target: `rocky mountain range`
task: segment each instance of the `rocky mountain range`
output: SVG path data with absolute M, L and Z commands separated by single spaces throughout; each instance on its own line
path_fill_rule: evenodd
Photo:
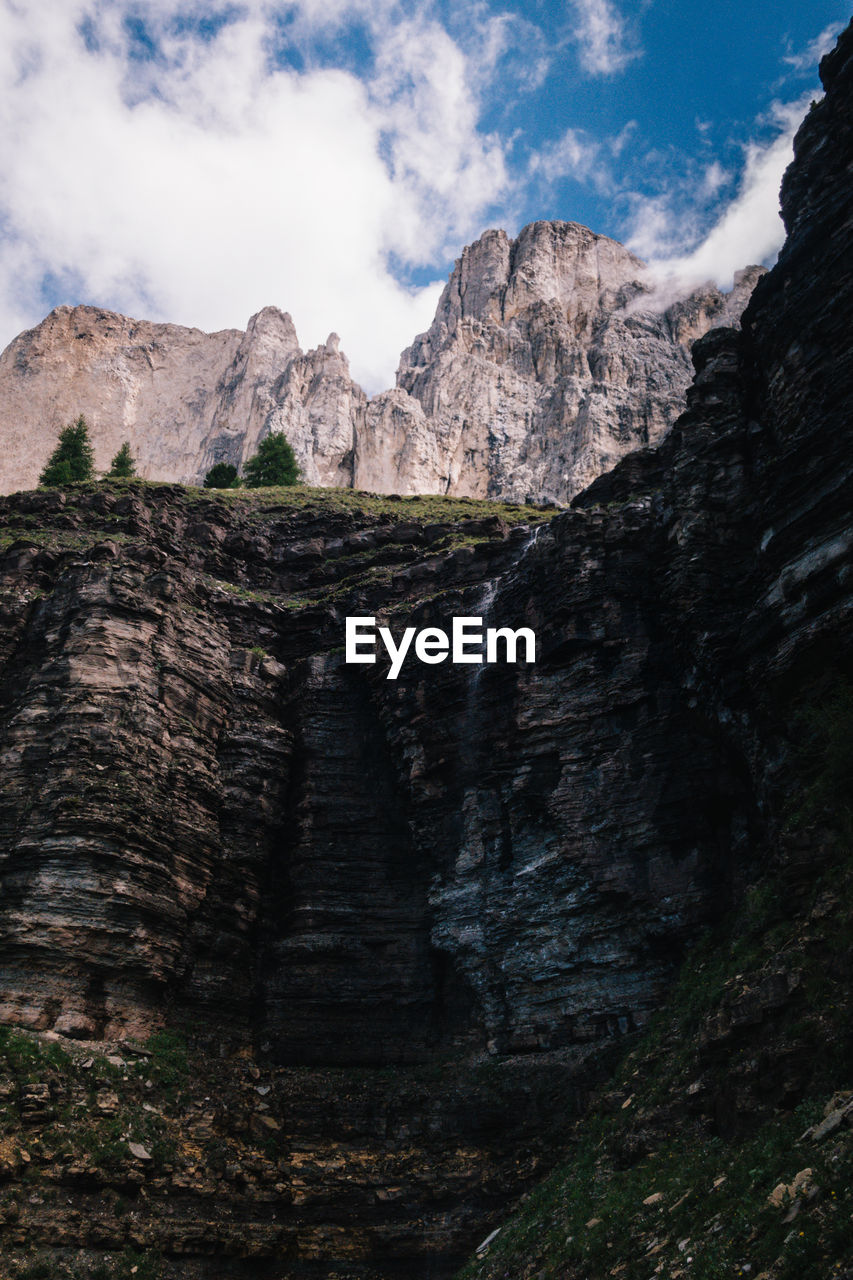
M 821 65 L 827 96 L 805 117 L 781 194 L 787 240 L 776 266 L 758 282 L 739 328 L 715 328 L 694 344 L 686 408 L 658 446 L 636 449 L 559 511 L 472 498 L 379 497 L 344 487 L 270 495 L 123 482 L 44 489 L 0 498 L 0 1109 L 0 1250 L 9 1275 L 385 1280 L 448 1278 L 473 1254 L 468 1277 L 754 1276 L 816 1280 L 851 1272 L 853 868 L 850 853 L 853 609 L 851 482 L 853 27 Z M 487 666 L 405 664 L 400 674 L 344 661 L 345 617 L 365 614 L 390 627 L 445 627 L 458 615 L 536 631 L 537 662 Z M 512 331 L 524 255 L 491 236 L 482 249 L 495 274 L 459 270 L 442 308 L 477 350 Z M 405 366 L 457 368 L 460 347 L 439 326 Z M 749 938 L 710 933 L 732 909 L 747 918 Z M 536 223 L 530 240 L 564 244 L 586 236 Z M 530 1190 L 513 1228 L 503 1226 L 510 1200 Z M 232 365 L 243 338 L 216 338 Z M 564 1179 L 530 1191 L 561 1159 Z M 275 314 L 258 326 L 290 332 Z
M 737 274 L 733 291 L 724 295 L 710 284 L 659 310 L 643 264 L 620 244 L 574 223 L 538 222 L 525 227 L 514 241 L 500 231 L 488 232 L 462 254 L 441 297 L 433 324 L 401 356 L 396 389 L 370 401 L 363 431 L 356 434 L 354 482 L 356 487 L 407 493 L 436 492 L 524 501 L 567 501 L 632 449 L 660 441 L 679 414 L 692 375 L 691 344 L 714 325 L 736 324 L 763 269 L 753 266 Z
M 307 484 L 403 494 L 436 493 L 510 499 L 567 500 L 630 449 L 659 440 L 677 416 L 690 378 L 690 345 L 714 324 L 736 323 L 762 270 L 753 267 L 739 274 L 729 295 L 709 285 L 664 308 L 659 306 L 642 263 L 618 243 L 573 223 L 538 222 L 526 227 L 513 242 L 502 232 L 489 232 L 465 251 L 449 279 L 432 326 L 401 357 L 396 389 L 368 398 L 352 379 L 336 335 L 309 353 L 301 351 L 291 317 L 269 306 L 251 319 L 245 333 L 231 330 L 210 334 L 173 325 L 133 320 L 92 306 L 58 307 L 38 327 L 17 337 L 0 357 L 0 420 L 3 424 L 0 493 L 34 485 L 61 427 L 83 412 L 90 425 L 98 468 L 105 470 L 125 439 L 129 441 L 141 474 L 150 479 L 199 483 L 213 462 L 244 463 L 267 432 L 283 430 L 293 446 Z

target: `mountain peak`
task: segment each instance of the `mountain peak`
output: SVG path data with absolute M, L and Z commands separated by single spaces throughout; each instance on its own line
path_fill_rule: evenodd
M 443 492 L 482 497 L 567 501 L 628 450 L 660 440 L 678 414 L 691 374 L 689 345 L 715 323 L 736 323 L 759 268 L 745 268 L 728 297 L 709 284 L 680 299 L 655 294 L 643 263 L 624 246 L 574 221 L 538 220 L 523 227 L 514 239 L 500 228 L 489 229 L 462 252 L 449 278 L 431 325 L 401 357 L 395 394 L 383 393 L 369 402 L 353 380 L 337 334 L 303 354 L 291 315 L 270 304 L 251 316 L 245 332 L 230 329 L 211 334 L 183 326 L 135 319 L 89 304 L 56 307 L 36 328 L 18 336 L 0 359 L 0 411 L 7 433 L 0 468 L 0 491 L 34 484 L 62 426 L 83 412 L 91 425 L 97 466 L 104 470 L 120 445 L 128 439 L 141 473 L 151 479 L 198 482 L 215 461 L 241 465 L 268 431 L 287 434 L 307 481 L 406 493 Z

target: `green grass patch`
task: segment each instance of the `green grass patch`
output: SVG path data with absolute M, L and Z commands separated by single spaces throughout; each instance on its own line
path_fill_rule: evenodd
M 425 523 L 439 523 L 499 516 L 511 524 L 548 521 L 560 512 L 560 508 L 494 500 L 433 494 L 408 496 L 379 494 L 346 488 L 327 488 L 302 485 L 249 489 L 206 490 L 200 487 L 169 482 L 146 480 L 135 478 L 84 482 L 60 486 L 72 498 L 104 490 L 117 493 L 132 493 L 144 500 L 149 490 L 156 503 L 157 495 L 167 489 L 184 498 L 193 506 L 225 506 L 244 510 L 248 513 L 303 511 L 307 508 L 316 508 L 317 514 L 350 512 L 359 515 L 393 517 L 395 521 L 414 520 Z
M 179 1032 L 167 1028 L 155 1033 L 150 1037 L 145 1046 L 151 1056 L 146 1063 L 139 1065 L 155 1083 L 166 1089 L 172 1089 L 186 1085 L 190 1071 L 189 1049 L 186 1040 Z
M 835 688 L 829 696 L 810 701 L 798 770 L 790 784 L 798 806 L 813 800 L 820 826 L 803 829 L 832 851 L 811 883 L 802 881 L 792 897 L 783 856 L 776 870 L 748 888 L 737 910 L 690 948 L 668 1000 L 610 1081 L 611 1097 L 579 1123 L 570 1146 L 571 1159 L 525 1200 L 481 1259 L 472 1260 L 460 1275 L 466 1280 L 606 1280 L 650 1280 L 656 1275 L 712 1280 L 770 1272 L 774 1280 L 821 1280 L 841 1273 L 853 1261 L 853 1136 L 847 1128 L 820 1144 L 802 1138 L 837 1090 L 853 1089 L 853 1004 L 849 995 L 853 960 L 853 847 L 848 835 L 850 699 L 846 688 Z M 795 981 L 786 998 L 753 1021 L 726 1023 L 726 1012 L 756 993 L 765 977 L 780 974 Z M 765 1071 L 772 1080 L 777 1053 L 807 1067 L 794 1102 L 761 1102 Z M 767 1204 L 771 1191 L 809 1168 L 814 1195 L 796 1206 Z M 736 1120 L 716 1125 L 714 1107 L 747 1087 L 756 1111 L 740 1108 Z M 695 1080 L 706 1100 L 691 1110 L 690 1088 Z
M 473 1261 L 461 1272 L 460 1280 L 476 1280 L 483 1276 L 592 1277 L 617 1275 L 625 1280 L 648 1280 L 662 1261 L 664 1276 L 676 1265 L 688 1266 L 693 1280 L 720 1280 L 725 1276 L 755 1275 L 772 1266 L 777 1280 L 825 1280 L 837 1255 L 843 1255 L 853 1242 L 849 1203 L 853 1158 L 850 1148 L 840 1156 L 828 1149 L 803 1149 L 798 1139 L 821 1115 L 820 1103 L 811 1099 L 785 1118 L 773 1118 L 734 1151 L 721 1139 L 682 1134 L 629 1170 L 613 1169 L 608 1142 L 615 1120 L 590 1124 L 585 1142 L 570 1161 L 529 1197 L 518 1214 L 500 1233 L 483 1262 Z M 812 1183 L 819 1188 L 820 1210 L 785 1221 L 790 1203 L 775 1208 L 767 1199 L 779 1183 L 789 1185 L 805 1165 L 812 1169 Z
M 830 819 L 833 824 L 849 837 L 853 834 L 853 681 L 842 677 L 834 680 L 830 686 L 814 693 L 800 704 L 793 717 L 795 786 L 788 807 L 789 828 L 796 831 L 811 822 Z
M 39 1082 L 47 1071 L 64 1072 L 71 1066 L 71 1058 L 58 1043 L 42 1040 L 23 1031 L 8 1027 L 0 1027 L 0 1075 L 8 1075 L 21 1082 L 32 1083 Z
M 321 488 L 301 485 L 253 490 L 242 489 L 217 491 L 213 499 L 211 491 L 187 487 L 186 492 L 195 503 L 216 502 L 243 509 L 248 513 L 262 514 L 271 510 L 300 512 L 308 508 L 316 508 L 318 516 L 324 513 L 349 513 L 369 517 L 391 517 L 398 522 L 413 520 L 419 523 L 445 523 L 499 516 L 509 524 L 537 523 L 549 520 L 559 513 L 559 509 L 485 499 L 461 498 L 438 495 L 401 496 L 376 494 L 350 489 Z
M 159 1280 L 164 1273 L 161 1255 L 153 1250 L 139 1251 L 129 1247 L 120 1253 L 97 1255 L 79 1253 L 65 1258 L 39 1251 L 30 1256 L 16 1256 L 8 1250 L 0 1268 L 1 1280 Z

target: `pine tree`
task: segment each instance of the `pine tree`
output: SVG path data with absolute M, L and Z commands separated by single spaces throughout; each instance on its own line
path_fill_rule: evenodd
M 51 486 L 89 480 L 93 478 L 94 470 L 94 453 L 89 439 L 87 423 L 82 413 L 75 422 L 62 429 L 59 436 L 59 441 L 39 478 L 39 486 Z
M 273 432 L 260 442 L 257 453 L 245 463 L 244 474 L 247 487 L 252 488 L 275 486 L 287 486 L 296 484 L 301 474 L 292 449 L 283 432 Z
M 218 462 L 206 473 L 203 483 L 203 487 L 208 489 L 212 488 L 223 489 L 237 487 L 238 469 L 232 464 L 224 462 Z
M 132 455 L 129 442 L 125 442 L 112 460 L 109 472 L 107 474 L 107 478 L 128 478 L 136 475 L 135 461 Z

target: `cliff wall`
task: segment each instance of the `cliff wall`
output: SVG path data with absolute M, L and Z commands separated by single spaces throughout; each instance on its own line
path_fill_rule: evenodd
M 501 1197 L 531 1177 L 531 1164 L 516 1161 L 518 1088 L 465 1091 L 475 1069 L 520 1070 L 526 1088 L 575 1102 L 661 1002 L 686 946 L 778 853 L 802 705 L 834 688 L 851 667 L 850 181 L 853 36 L 849 30 L 822 68 L 828 94 L 803 123 L 782 198 L 789 239 L 776 267 L 760 282 L 740 330 L 718 329 L 696 344 L 688 407 L 659 448 L 636 451 L 560 514 L 464 501 L 387 500 L 346 492 L 207 496 L 166 485 L 87 486 L 3 498 L 0 718 L 3 1019 L 36 1032 L 87 1038 L 144 1037 L 163 1023 L 193 1027 L 207 1054 L 257 1054 L 271 1071 L 303 1070 L 307 1096 L 325 1071 L 363 1072 L 365 1105 L 351 1147 L 329 1154 L 341 1113 L 314 1109 L 288 1129 L 286 1089 L 273 1119 L 290 1145 L 261 1199 L 234 1199 L 203 1145 L 169 1176 L 200 1178 L 208 1193 L 184 1187 L 180 1221 L 197 1224 L 168 1248 L 199 1267 L 212 1235 L 221 1260 L 257 1244 L 273 1275 L 447 1274 Z M 370 614 L 392 627 L 442 625 L 463 614 L 537 631 L 537 663 L 486 667 L 405 665 L 399 679 L 343 661 L 344 617 Z M 81 1239 L 62 1204 L 71 1182 L 59 1160 L 46 1194 L 14 1227 L 22 1241 Z M 416 1090 L 405 1097 L 412 1119 L 387 1120 L 400 1083 L 441 1066 L 435 1080 L 460 1070 L 439 1118 Z M 325 1222 L 306 1226 L 305 1180 L 294 1168 L 314 1145 L 324 1159 L 310 1177 L 327 1188 L 353 1178 L 370 1192 L 309 1200 Z M 488 1124 L 465 1166 L 452 1098 L 491 1098 Z M 452 1205 L 421 1177 L 423 1151 L 454 1153 Z M 170 1186 L 156 1180 L 156 1195 L 135 1205 L 134 1231 L 148 1240 Z M 393 1130 L 395 1156 L 382 1180 L 364 1170 Z M 262 1229 L 224 1230 L 229 1203 Z M 204 1123 L 224 1140 L 233 1122 L 226 1105 Z M 543 1123 L 537 1169 L 554 1157 Z M 419 1252 L 419 1215 L 436 1249 Z M 805 1066 L 788 1093 L 808 1088 Z
M 151 480 L 199 481 L 215 461 L 227 460 L 239 466 L 254 453 L 261 435 L 284 426 L 297 452 L 308 484 L 348 485 L 352 478 L 351 452 L 354 424 L 362 418 L 367 398 L 352 381 L 335 334 L 317 349 L 302 353 L 290 316 L 270 306 L 251 318 L 245 333 L 233 329 L 211 334 L 175 325 L 137 321 L 90 305 L 56 308 L 40 325 L 16 338 L 0 356 L 0 401 L 3 417 L 3 460 L 0 464 L 0 490 L 34 487 L 62 427 L 82 413 L 89 423 L 97 470 L 105 472 L 122 443 L 129 440 L 140 474 Z
M 717 900 L 718 848 L 729 830 L 703 830 L 696 814 L 724 767 L 702 727 L 691 726 L 669 642 L 657 625 L 647 503 L 629 503 L 619 516 L 579 513 L 540 530 L 494 516 L 455 523 L 383 520 L 359 508 L 337 513 L 206 499 L 168 488 L 23 495 L 5 500 L 3 739 L 4 899 L 8 904 L 3 1015 L 24 1025 L 96 1037 L 151 1030 L 173 998 L 186 1013 L 213 1010 L 220 1025 L 267 1039 L 285 1061 L 362 1062 L 427 1058 L 448 1047 L 545 1048 L 591 1040 L 636 1026 L 655 1003 L 679 945 Z M 350 667 L 341 654 L 345 615 L 386 617 L 392 627 L 444 625 L 459 614 L 536 627 L 539 649 L 536 665 L 428 668 L 414 661 L 392 682 L 386 666 Z M 662 893 L 671 900 L 665 921 L 652 908 Z M 684 780 L 669 781 L 684 758 L 691 762 Z M 681 850 L 687 827 L 697 829 L 687 856 Z

